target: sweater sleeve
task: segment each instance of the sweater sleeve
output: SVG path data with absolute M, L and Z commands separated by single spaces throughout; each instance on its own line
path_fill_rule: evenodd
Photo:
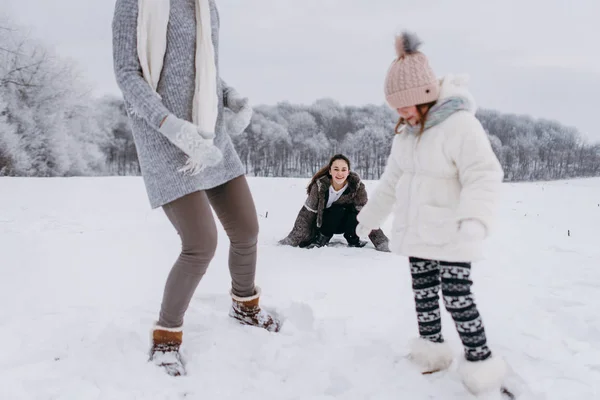
M 300 210 L 297 216 L 293 227 L 290 233 L 283 239 L 279 241 L 280 244 L 294 246 L 298 246 L 312 239 L 316 225 L 317 216 L 318 194 L 317 184 L 314 184 L 303 206 Z
M 308 196 L 305 202 L 304 207 L 305 208 L 309 211 L 315 214 L 317 214 L 319 205 L 318 186 L 316 182 L 312 187 Z
M 228 85 L 227 82 L 220 78 L 223 96 L 223 106 L 225 107 L 229 107 L 228 99 L 229 93 L 235 91 L 233 87 Z
M 457 214 L 459 220 L 474 219 L 482 223 L 486 228 L 488 235 L 491 229 L 492 221 L 499 191 L 504 175 L 501 165 L 495 154 L 485 131 L 478 120 L 470 114 L 466 114 L 460 121 L 460 127 L 457 131 L 458 135 L 451 138 L 448 142 L 448 154 L 457 167 L 460 182 L 462 186 Z
M 357 217 L 359 222 L 372 229 L 379 228 L 391 212 L 396 200 L 396 187 L 399 180 L 402 175 L 402 172 L 395 158 L 395 154 L 398 150 L 399 142 L 399 137 L 397 134 L 393 141 L 391 151 L 388 157 L 387 163 L 383 173 L 380 178 L 379 183 L 370 199 L 362 209 Z
M 117 83 L 126 101 L 130 104 L 132 113 L 144 119 L 152 126 L 158 129 L 161 122 L 170 112 L 164 105 L 159 96 L 146 81 L 143 76 L 137 53 L 137 30 L 138 0 L 116 0 L 112 24 L 113 40 L 113 65 Z
M 229 106 L 228 100 L 230 91 L 231 92 L 235 92 L 235 88 L 229 85 L 225 80 L 220 77 L 219 78 L 220 83 L 222 90 L 222 94 L 223 106 L 228 108 Z M 216 22 L 220 30 L 220 14 L 217 7 L 216 12 L 217 21 Z
M 365 186 L 363 182 L 360 182 L 360 183 L 355 199 L 355 207 L 357 211 L 361 211 L 363 207 L 367 204 L 368 200 L 368 195 Z

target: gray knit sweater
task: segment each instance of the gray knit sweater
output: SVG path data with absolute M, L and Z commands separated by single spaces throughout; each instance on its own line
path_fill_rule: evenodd
M 219 76 L 218 51 L 219 17 L 215 2 L 210 0 L 213 38 L 217 71 L 217 93 L 219 100 L 219 114 L 216 127 L 215 145 L 223 152 L 223 161 L 212 167 L 207 168 L 197 175 L 187 177 L 177 170 L 186 163 L 186 155 L 158 131 L 161 120 L 170 113 L 188 121 L 192 121 L 195 74 L 195 42 L 196 32 L 195 9 L 196 0 L 170 0 L 171 5 L 167 35 L 167 46 L 162 73 L 157 90 L 161 98 L 156 95 L 143 77 L 137 54 L 137 26 L 138 0 L 117 0 L 112 24 L 113 34 L 113 56 L 116 79 L 123 95 L 132 130 L 141 169 L 151 207 L 156 208 L 180 197 L 195 191 L 213 188 L 244 174 L 244 169 L 228 133 L 224 131 L 223 107 L 227 106 L 227 93 L 229 88 Z

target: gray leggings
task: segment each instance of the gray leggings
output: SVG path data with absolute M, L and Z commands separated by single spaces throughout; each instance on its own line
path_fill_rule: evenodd
M 229 267 L 232 280 L 232 291 L 236 296 L 247 297 L 255 294 L 254 284 L 257 254 L 258 221 L 255 205 L 245 177 L 241 176 L 213 189 L 195 192 L 185 196 L 163 206 L 164 211 L 181 238 L 182 250 L 169 275 L 165 287 L 158 324 L 164 327 L 171 328 L 180 327 L 183 323 L 184 316 L 191 299 L 215 252 L 217 244 L 217 230 L 211 207 L 213 207 L 230 240 Z

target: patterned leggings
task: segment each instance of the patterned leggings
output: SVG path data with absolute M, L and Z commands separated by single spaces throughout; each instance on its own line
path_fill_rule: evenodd
M 439 301 L 440 285 L 443 296 L 445 306 L 455 322 L 456 328 L 464 347 L 466 359 L 470 361 L 481 361 L 491 357 L 491 352 L 487 345 L 485 332 L 481 316 L 478 311 L 471 292 L 470 263 L 455 263 L 423 259 L 411 257 L 410 262 L 413 288 L 420 336 L 424 339 L 439 343 L 443 342 Z

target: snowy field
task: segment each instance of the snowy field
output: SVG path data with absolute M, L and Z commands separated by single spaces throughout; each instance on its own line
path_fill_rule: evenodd
M 423 399 L 471 399 L 457 378 L 455 367 L 444 373 L 423 377 L 406 360 L 408 340 L 418 333 L 406 258 L 374 251 L 370 243 L 365 249 L 351 249 L 342 245 L 324 249 L 306 250 L 277 246 L 276 241 L 287 234 L 304 199 L 305 179 L 250 179 L 260 218 L 261 229 L 257 283 L 263 288 L 263 306 L 276 310 L 285 318 L 283 330 L 277 334 L 238 325 L 227 317 L 229 278 L 227 263 L 227 239 L 221 227 L 218 253 L 193 299 L 185 323 L 183 353 L 188 362 L 188 376 L 174 379 L 147 362 L 150 327 L 158 313 L 164 281 L 179 250 L 178 237 L 161 210 L 150 211 L 141 178 L 0 179 L 0 400 L 232 399 L 240 400 Z M 529 384 L 531 399 L 600 400 L 600 179 L 545 183 L 505 184 L 496 232 L 487 247 L 488 259 L 473 266 L 474 290 L 493 351 L 504 356 L 517 374 Z M 449 315 L 444 311 L 444 334 L 459 356 L 462 348 Z

